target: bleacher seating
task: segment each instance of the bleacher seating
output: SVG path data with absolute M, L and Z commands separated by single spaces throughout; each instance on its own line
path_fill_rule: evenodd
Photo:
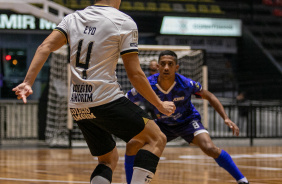
M 64 5 L 64 0 L 54 0 L 54 2 L 59 4 Z
M 174 1 L 181 2 L 195 2 L 208 3 L 215 3 L 215 0 L 167 0 L 165 1 L 176 2 Z
M 171 6 L 173 6 L 173 11 L 176 12 L 184 12 L 185 10 L 182 4 L 178 3 L 175 3 Z
M 224 10 L 223 12 L 220 7 L 217 5 L 211 5 L 210 8 L 210 13 L 213 14 L 224 14 Z
M 133 9 L 134 10 L 141 11 L 145 11 L 145 6 L 143 2 L 134 2 Z
M 282 0 L 274 0 L 274 5 L 278 6 L 282 6 Z
M 273 5 L 273 1 L 271 0 L 263 0 L 263 2 L 262 0 L 263 4 L 272 6 Z
M 282 17 L 282 10 L 277 8 L 276 8 L 274 9 L 273 10 L 273 15 L 277 17 Z
M 157 10 L 164 12 L 171 12 L 172 10 L 171 5 L 168 3 L 160 3 L 159 5 L 159 9 Z
M 254 88 L 256 87 L 255 83 L 259 83 L 270 91 L 268 95 L 261 95 L 265 98 L 277 98 L 281 99 L 281 80 L 274 82 L 277 79 L 281 79 L 282 55 L 281 49 L 282 45 L 282 39 L 281 41 L 282 31 L 282 11 L 279 11 L 282 9 L 279 5 L 280 1 L 270 0 L 254 0 L 250 1 L 240 0 L 231 0 L 227 2 L 226 0 L 217 0 L 217 3 L 225 13 L 226 17 L 242 19 L 244 30 L 244 44 L 240 45 L 239 49 L 241 49 L 240 53 L 241 57 L 239 61 L 239 67 L 240 73 L 237 74 L 237 77 L 239 88 L 243 88 L 251 91 L 255 94 L 261 94 L 263 91 L 255 91 Z M 271 83 L 276 83 L 277 87 L 270 86 Z M 247 85 L 246 77 L 249 80 Z
M 147 6 L 146 10 L 149 11 L 158 11 L 157 4 L 154 2 L 147 2 Z
M 224 14 L 224 10 L 223 12 L 220 7 L 216 4 L 215 0 L 163 0 L 159 2 L 159 1 L 152 0 L 150 1 L 144 2 L 140 0 L 124 0 L 121 2 L 120 9 L 122 11 L 129 11 L 134 14 L 134 11 L 139 12 L 146 11 L 151 12 L 155 12 L 172 13 L 171 15 L 176 14 L 174 15 L 178 15 L 178 13 L 205 14 L 215 14 L 213 15 L 220 14 Z M 88 6 L 92 5 L 93 2 L 90 0 L 52 0 L 55 2 L 62 5 L 75 10 L 82 9 Z
M 198 9 L 199 13 L 201 13 L 205 14 L 210 12 L 208 6 L 203 4 L 199 5 L 198 4 Z
M 129 10 L 129 11 L 133 10 L 133 8 L 131 4 L 131 2 L 127 1 L 122 1 L 120 7 L 120 9 L 125 10 Z
M 282 0 L 262 0 L 262 3 L 269 6 L 282 6 Z
M 198 12 L 196 6 L 193 4 L 186 4 L 185 7 L 187 12 L 190 13 L 197 13 Z

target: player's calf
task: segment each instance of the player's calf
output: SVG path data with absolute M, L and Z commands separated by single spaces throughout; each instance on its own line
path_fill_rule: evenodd
M 90 183 L 93 184 L 98 184 L 96 183 L 103 184 L 110 184 L 112 181 L 112 172 L 111 168 L 103 164 L 99 164 L 95 169 L 92 174 L 90 178 Z
M 134 161 L 137 153 L 140 148 L 142 148 L 143 144 L 136 140 L 132 139 L 126 145 L 126 149 L 124 165 L 126 177 L 127 184 L 130 184 L 131 182 L 133 171 Z
M 250 183 L 248 181 L 241 172 L 236 165 L 229 154 L 226 151 L 222 150 L 221 153 L 218 158 L 215 159 L 219 166 L 223 168 L 231 174 L 236 180 L 239 184 L 246 184 Z
M 159 157 L 150 152 L 146 150 L 140 149 L 142 150 L 139 150 L 136 156 L 134 163 L 134 169 L 131 182 L 133 184 L 141 184 L 150 183 L 153 178 L 156 171 L 156 167 L 157 167 L 159 161 Z

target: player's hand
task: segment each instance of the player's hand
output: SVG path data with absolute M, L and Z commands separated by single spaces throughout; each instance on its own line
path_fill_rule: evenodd
M 158 109 L 160 112 L 168 116 L 169 116 L 175 112 L 176 108 L 174 103 L 170 101 L 163 101 L 162 104 Z
M 224 120 L 225 124 L 230 128 L 232 129 L 233 133 L 233 135 L 239 136 L 239 129 L 237 125 L 228 118 Z
M 33 89 L 32 91 L 31 86 L 24 82 L 20 84 L 19 85 L 12 89 L 12 91 L 15 91 L 16 96 L 17 94 L 17 99 L 22 99 L 25 104 L 27 101 L 27 97 L 32 94 L 33 94 Z

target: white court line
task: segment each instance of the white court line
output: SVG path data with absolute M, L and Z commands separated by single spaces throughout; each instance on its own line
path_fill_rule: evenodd
M 25 179 L 9 178 L 0 178 L 0 180 L 13 181 L 20 181 L 35 182 L 43 182 L 58 183 L 71 183 L 82 184 L 86 183 L 89 184 L 89 182 L 79 181 L 70 181 L 54 180 L 47 180 L 31 179 Z M 111 183 L 114 184 L 124 184 L 122 183 Z
M 218 164 L 214 163 L 216 164 L 210 163 L 200 163 L 196 161 L 188 160 L 167 160 L 165 161 L 161 161 L 158 163 L 172 163 L 187 164 L 200 165 L 205 166 L 209 165 L 210 166 L 218 166 Z M 282 171 L 282 168 L 265 167 L 250 166 L 238 165 L 237 165 L 239 168 L 243 168 L 255 170 L 263 170 L 278 171 Z
M 230 155 L 233 159 L 242 158 L 282 158 L 282 154 L 234 154 Z M 200 160 L 204 159 L 211 158 L 206 155 L 180 155 L 179 158 L 186 159 L 202 159 Z
M 167 160 L 164 158 L 162 159 L 161 159 L 159 163 L 173 163 L 186 164 L 203 165 L 203 166 L 207 165 L 214 166 L 219 166 L 215 163 L 200 163 L 194 160 L 194 157 L 193 159 L 189 158 L 190 159 L 176 160 Z M 54 163 L 42 163 L 38 164 L 38 163 L 33 164 L 27 163 L 17 163 L 13 162 L 15 163 L 9 163 L 10 167 L 12 164 L 13 166 L 38 165 L 63 165 L 78 164 L 82 164 L 80 165 L 86 164 L 84 165 L 92 164 L 96 164 L 96 162 L 75 162 L 69 162 L 58 163 L 60 162 Z M 248 166 L 241 165 L 237 165 L 238 167 L 243 168 L 259 170 L 264 170 L 277 171 L 281 171 L 282 169 L 282 168 L 266 167 Z M 0 166 L 6 166 L 7 164 L 8 163 L 2 164 L 0 162 Z M 185 156 L 180 156 L 180 158 L 185 158 Z M 124 162 L 120 160 L 118 163 L 122 163 Z M 208 159 L 211 159 L 207 156 L 204 156 Z M 243 156 L 242 158 L 244 158 Z M 0 179 L 1 181 L 1 177 Z

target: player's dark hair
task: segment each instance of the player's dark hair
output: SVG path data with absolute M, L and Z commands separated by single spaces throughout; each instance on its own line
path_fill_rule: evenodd
M 160 58 L 165 55 L 169 55 L 174 57 L 175 63 L 177 64 L 178 63 L 177 59 L 178 61 L 176 53 L 170 50 L 164 50 L 166 51 L 162 51 L 159 55 L 159 60 L 160 62 Z

